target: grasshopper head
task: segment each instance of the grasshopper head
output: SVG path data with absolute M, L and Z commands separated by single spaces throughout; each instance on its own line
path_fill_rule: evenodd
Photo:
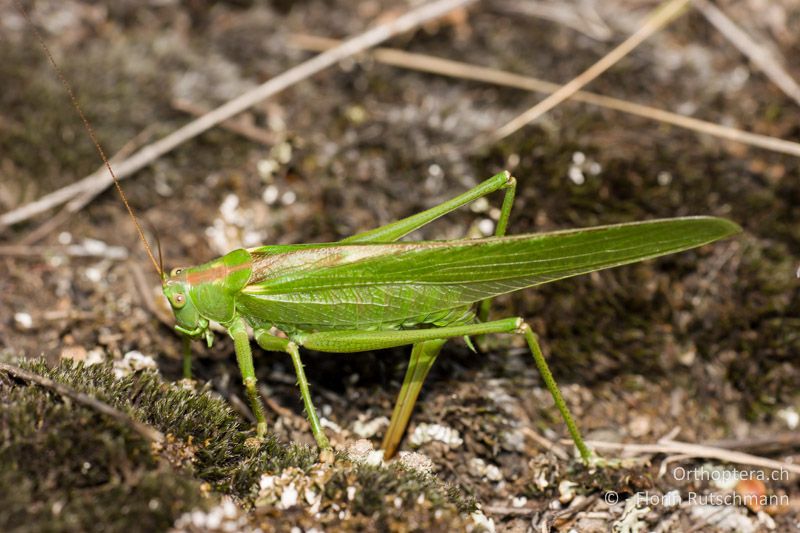
M 164 281 L 162 285 L 162 289 L 163 293 L 169 302 L 177 322 L 176 327 L 178 331 L 191 337 L 195 338 L 201 335 L 207 327 L 207 322 L 202 318 L 190 296 L 189 285 L 183 269 L 175 267 Z

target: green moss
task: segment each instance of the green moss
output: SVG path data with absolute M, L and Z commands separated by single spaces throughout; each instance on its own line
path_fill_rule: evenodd
M 30 385 L 2 376 L 4 386 L 0 389 L 2 445 L 0 449 L 0 498 L 10 504 L 0 507 L 0 530 L 87 530 L 102 524 L 105 530 L 164 530 L 182 513 L 193 509 L 210 507 L 222 493 L 233 496 L 251 511 L 257 499 L 261 475 L 278 475 L 289 467 L 308 473 L 318 468 L 316 449 L 279 442 L 272 435 L 253 447 L 250 430 L 222 399 L 208 392 L 197 392 L 163 382 L 156 373 L 137 373 L 117 380 L 108 364 L 85 367 L 66 362 L 52 368 L 40 361 L 26 364 L 30 370 L 92 396 L 167 434 L 167 444 L 158 450 L 128 426 L 38 386 Z M 420 527 L 462 524 L 464 513 L 474 510 L 474 503 L 433 477 L 395 467 L 373 467 L 351 462 L 341 454 L 326 476 L 323 505 L 328 515 L 315 516 L 301 506 L 289 514 L 262 509 L 252 516 L 256 524 L 267 515 L 274 524 L 304 524 L 316 519 L 350 529 L 359 525 L 392 529 L 404 521 L 411 507 Z M 203 484 L 208 483 L 217 493 L 207 497 Z M 348 497 L 348 487 L 354 487 L 357 497 L 351 502 Z M 339 509 L 348 509 L 347 521 L 339 517 Z M 403 505 L 395 506 L 398 497 Z
M 2 434 L 0 449 L 0 501 L 0 531 L 93 531 L 100 523 L 106 531 L 130 531 L 133 522 L 142 530 L 162 530 L 170 526 L 180 513 L 212 503 L 200 491 L 200 480 L 194 479 L 187 470 L 174 468 L 151 453 L 150 444 L 130 428 L 116 421 L 37 386 L 25 386 L 2 375 L 0 379 L 0 430 Z M 68 366 L 51 373 L 61 377 L 68 373 L 77 380 L 79 371 Z M 35 369 L 43 370 L 41 363 Z

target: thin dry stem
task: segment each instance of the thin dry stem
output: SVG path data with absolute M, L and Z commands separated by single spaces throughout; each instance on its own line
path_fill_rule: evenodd
M 715 28 L 733 44 L 743 54 L 747 57 L 776 85 L 800 106 L 800 86 L 782 65 L 783 58 L 777 56 L 768 48 L 751 37 L 719 8 L 706 0 L 693 0 L 694 5 Z
M 276 143 L 276 135 L 269 131 L 241 120 L 235 119 L 229 119 L 220 124 L 221 127 L 254 142 L 268 146 L 270 146 Z M 211 111 L 206 107 L 184 99 L 175 99 L 171 101 L 172 108 L 196 117 L 203 116 Z
M 800 143 L 746 131 L 682 115 L 650 106 L 643 105 L 586 91 L 577 91 L 569 99 L 614 110 L 716 137 L 789 155 L 800 157 Z M 377 48 L 369 54 L 381 63 L 398 67 L 461 79 L 476 81 L 541 93 L 553 93 L 559 89 L 560 85 L 533 77 L 521 75 L 502 70 L 389 48 Z M 333 39 L 301 34 L 294 34 L 290 43 L 300 48 L 318 51 L 327 49 L 337 45 L 340 41 Z
M 669 0 L 656 9 L 636 32 L 589 68 L 585 71 L 540 102 L 493 132 L 491 136 L 491 142 L 496 142 L 512 134 L 562 103 L 615 64 L 655 33 L 682 13 L 685 7 L 692 0 Z
M 70 257 L 97 257 L 117 261 L 128 259 L 128 254 L 125 248 L 113 246 L 107 246 L 101 249 L 97 250 L 90 249 L 85 246 L 78 244 L 64 246 L 13 245 L 0 245 L 0 256 L 21 257 L 36 257 L 55 256 L 60 255 Z
M 487 6 L 504 14 L 528 16 L 549 20 L 563 25 L 594 39 L 602 41 L 608 41 L 614 33 L 596 11 L 590 3 L 584 2 L 541 1 L 521 0 L 496 0 Z
M 370 29 L 344 42 L 337 47 L 322 53 L 290 69 L 189 123 L 156 142 L 144 147 L 129 158 L 117 165 L 115 170 L 119 180 L 124 179 L 180 145 L 239 113 L 295 84 L 312 76 L 344 59 L 374 46 L 394 36 L 416 28 L 422 24 L 440 17 L 474 2 L 476 0 L 439 0 L 423 4 L 398 17 Z M 0 228 L 16 224 L 53 208 L 89 191 L 103 190 L 114 182 L 107 172 L 96 172 L 80 180 L 0 216 Z
M 587 441 L 588 447 L 600 450 L 614 450 L 622 453 L 645 454 L 655 453 L 676 454 L 681 454 L 689 457 L 715 459 L 720 461 L 761 467 L 776 470 L 783 470 L 796 474 L 800 474 L 800 465 L 773 460 L 745 453 L 711 446 L 673 441 L 665 441 L 654 444 L 630 444 L 600 441 Z

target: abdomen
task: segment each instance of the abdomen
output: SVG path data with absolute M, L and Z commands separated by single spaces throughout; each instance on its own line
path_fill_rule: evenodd
M 256 322 L 268 322 L 289 333 L 296 331 L 364 330 L 368 331 L 451 325 L 470 322 L 475 318 L 471 307 L 459 302 L 449 302 L 435 289 L 426 291 L 425 296 L 410 286 L 377 286 L 365 291 L 363 287 L 353 290 L 347 288 L 310 294 L 306 293 L 271 295 L 255 295 L 244 293 L 237 296 L 237 308 L 243 316 L 254 318 Z

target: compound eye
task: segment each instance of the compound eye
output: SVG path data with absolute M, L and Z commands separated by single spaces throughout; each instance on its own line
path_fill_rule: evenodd
M 171 271 L 170 276 L 171 277 L 175 277 L 181 274 L 183 270 L 182 268 L 175 268 Z
M 174 307 L 177 308 L 181 308 L 185 305 L 186 301 L 186 299 L 184 295 L 179 293 L 173 296 L 172 301 Z

